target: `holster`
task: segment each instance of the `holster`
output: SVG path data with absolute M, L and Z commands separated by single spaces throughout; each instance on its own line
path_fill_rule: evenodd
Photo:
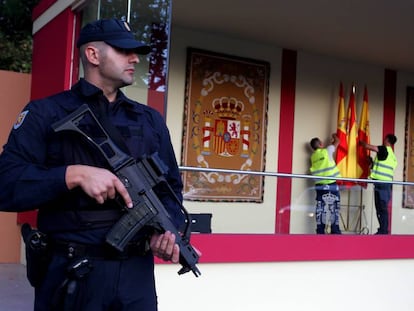
M 66 277 L 59 287 L 57 289 L 54 294 L 52 298 L 52 310 L 67 311 L 74 311 L 79 310 L 78 302 L 80 301 L 78 296 L 82 293 L 81 285 L 82 287 L 82 282 L 89 274 L 92 271 L 93 267 L 92 263 L 86 258 L 78 258 L 71 262 L 67 268 L 66 273 Z
M 48 267 L 50 263 L 51 257 L 51 252 L 50 247 L 47 236 L 43 233 L 37 230 L 31 228 L 31 227 L 28 223 L 24 223 L 21 228 L 21 232 L 23 239 L 25 243 L 26 261 L 27 277 L 30 283 L 34 288 L 40 285 L 46 275 Z

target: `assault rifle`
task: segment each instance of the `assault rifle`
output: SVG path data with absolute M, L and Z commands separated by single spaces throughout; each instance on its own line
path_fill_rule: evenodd
M 128 208 L 123 204 L 125 213 L 115 224 L 108 233 L 105 241 L 118 250 L 123 251 L 128 242 L 135 236 L 137 232 L 145 226 L 149 226 L 161 233 L 168 231 L 172 232 L 176 237 L 176 241 L 180 249 L 179 263 L 183 266 L 178 272 L 180 275 L 190 271 L 197 277 L 201 274 L 196 266 L 199 256 L 190 243 L 191 232 L 190 227 L 191 223 L 190 216 L 173 191 L 165 178 L 168 169 L 156 153 L 138 162 L 119 148 L 111 138 L 88 106 L 85 104 L 61 120 L 52 124 L 52 128 L 57 132 L 69 130 L 77 132 L 87 138 L 103 155 L 114 172 L 119 178 L 126 188 L 133 201 L 133 208 Z M 167 188 L 170 195 L 181 207 L 182 212 L 186 218 L 186 227 L 183 234 L 179 233 L 172 221 L 168 212 L 154 191 L 154 187 L 161 184 Z

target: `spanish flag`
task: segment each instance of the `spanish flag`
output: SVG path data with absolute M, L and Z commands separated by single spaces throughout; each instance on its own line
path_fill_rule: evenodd
M 360 121 L 358 133 L 358 139 L 365 142 L 370 143 L 369 117 L 368 94 L 366 85 L 364 91 L 363 103 L 361 112 L 360 117 Z M 370 151 L 362 146 L 358 145 L 358 161 L 359 165 L 362 170 L 361 174 L 359 177 L 364 179 L 368 178 L 370 171 L 371 160 L 370 155 Z M 366 183 L 365 186 L 366 188 Z
M 342 176 L 345 177 L 347 172 L 346 167 L 346 159 L 348 150 L 347 135 L 347 121 L 345 111 L 345 105 L 343 85 L 341 81 L 339 91 L 338 111 L 337 128 L 336 133 L 339 139 L 339 144 L 336 151 L 336 160 L 337 166 Z
M 347 165 L 347 172 L 345 177 L 350 178 L 358 178 L 362 175 L 362 170 L 359 165 L 357 156 L 358 136 L 355 107 L 355 87 L 353 84 L 351 91 L 348 108 L 348 142 Z

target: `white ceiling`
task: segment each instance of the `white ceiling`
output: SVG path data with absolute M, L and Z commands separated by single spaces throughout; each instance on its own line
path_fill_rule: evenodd
M 414 0 L 207 0 L 203 1 L 191 0 L 174 0 L 173 5 L 173 15 L 172 23 L 198 30 L 220 33 L 232 37 L 272 44 L 278 47 L 310 52 L 378 65 L 388 69 L 402 70 L 414 72 Z

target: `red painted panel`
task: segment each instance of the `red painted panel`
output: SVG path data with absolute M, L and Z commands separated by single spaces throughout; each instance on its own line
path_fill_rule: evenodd
M 283 50 L 282 57 L 281 88 L 279 136 L 278 163 L 278 172 L 288 173 L 292 173 L 293 144 L 294 128 L 295 102 L 296 80 L 296 74 L 297 52 L 289 50 Z M 283 208 L 290 205 L 290 197 L 292 180 L 289 178 L 279 178 L 277 182 L 276 197 L 276 224 L 275 233 L 289 233 L 290 223 L 290 213 L 289 209 L 280 213 Z
M 202 252 L 199 263 L 260 262 L 307 261 L 342 260 L 362 260 L 385 259 L 407 259 L 414 258 L 414 237 L 407 235 L 303 235 L 265 235 L 261 234 L 253 235 L 225 234 L 193 234 L 191 243 Z M 160 259 L 156 263 L 163 263 Z
M 383 115 L 383 137 L 390 133 L 395 133 L 395 120 L 396 98 L 397 78 L 397 74 L 395 70 L 386 69 L 384 73 L 384 92 Z M 392 199 L 388 205 L 389 221 L 389 227 L 388 229 L 391 233 L 392 215 Z M 378 144 L 382 144 L 382 141 L 377 143 Z
M 384 73 L 384 100 L 383 123 L 383 132 L 384 136 L 389 133 L 395 133 L 395 119 L 396 99 L 397 75 L 396 71 L 392 70 L 386 69 Z
M 148 89 L 148 106 L 149 106 L 157 110 L 158 111 L 165 117 L 165 100 L 164 102 L 165 97 L 165 93 L 163 92 L 159 92 L 154 90 Z
M 61 91 L 68 88 L 70 79 L 71 54 L 72 50 L 74 14 L 70 9 L 66 9 L 48 24 L 37 32 L 34 36 L 33 48 L 32 81 L 32 92 L 31 99 L 41 98 Z

